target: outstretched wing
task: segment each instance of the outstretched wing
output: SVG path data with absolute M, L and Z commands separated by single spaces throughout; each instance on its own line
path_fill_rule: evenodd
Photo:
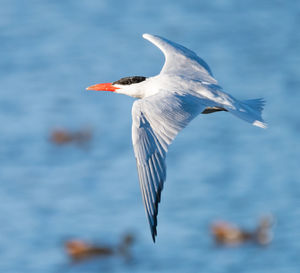
M 206 62 L 195 53 L 188 49 L 183 46 L 159 36 L 147 34 L 143 34 L 143 38 L 147 39 L 156 46 L 164 53 L 165 59 L 165 63 L 160 73 L 179 75 L 201 81 L 208 83 L 217 84 L 217 82 L 214 78 L 212 73 L 209 67 Z
M 133 121 L 132 128 L 132 138 L 135 156 L 136 157 L 140 186 L 145 209 L 147 215 L 151 230 L 153 241 L 155 241 L 157 221 L 158 205 L 166 176 L 166 166 L 165 162 L 168 146 L 179 132 L 195 117 L 205 109 L 202 99 L 190 94 L 181 94 L 162 91 L 153 96 L 138 100 L 134 102 L 132 110 L 132 117 Z

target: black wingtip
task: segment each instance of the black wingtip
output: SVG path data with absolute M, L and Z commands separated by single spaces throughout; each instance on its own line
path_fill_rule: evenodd
M 154 223 L 150 224 L 152 223 L 149 221 L 150 225 L 151 233 L 153 241 L 154 244 L 155 242 L 155 241 L 157 234 L 157 219 L 158 209 L 158 205 L 160 197 L 160 192 L 162 191 L 159 191 L 159 193 L 157 197 L 158 197 L 155 202 L 155 214 L 152 220 L 153 220 Z
M 153 243 L 155 243 L 157 234 L 156 226 L 152 227 L 151 228 L 151 232 Z

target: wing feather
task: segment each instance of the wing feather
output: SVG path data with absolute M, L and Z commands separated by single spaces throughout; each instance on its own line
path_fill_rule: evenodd
M 190 94 L 182 94 L 166 92 L 163 91 L 154 96 L 148 97 L 144 99 L 135 101 L 133 105 L 132 112 L 133 123 L 132 128 L 132 138 L 135 156 L 136 157 L 140 186 L 146 213 L 150 226 L 153 241 L 155 241 L 157 222 L 158 207 L 161 197 L 161 193 L 166 176 L 166 166 L 165 162 L 168 146 L 179 132 L 195 117 L 205 109 L 205 106 L 200 98 Z
M 143 38 L 148 40 L 160 49 L 163 53 L 165 57 L 165 63 L 160 73 L 168 74 L 172 74 L 178 76 L 190 77 L 194 80 L 198 79 L 198 80 L 206 83 L 217 84 L 217 82 L 213 75 L 211 70 L 207 63 L 194 52 L 190 50 L 183 46 L 159 36 L 155 35 L 147 34 L 143 34 Z

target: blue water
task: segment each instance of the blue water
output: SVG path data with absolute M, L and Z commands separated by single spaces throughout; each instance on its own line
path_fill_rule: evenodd
M 0 19 L 0 203 L 0 272 L 154 272 L 274 272 L 298 272 L 300 265 L 300 147 L 299 143 L 300 127 L 299 107 L 300 103 L 300 2 L 279 0 L 211 1 L 112 1 L 33 1 L 1 0 Z M 85 87 L 95 83 L 114 81 L 124 76 L 157 74 L 163 63 L 163 54 L 140 36 L 145 32 L 158 34 L 192 49 L 207 61 L 219 82 L 227 92 L 240 99 L 263 97 L 268 101 L 263 116 L 270 123 L 267 130 L 254 127 L 226 113 L 199 116 L 175 140 L 168 155 L 168 176 L 160 205 L 157 243 L 153 245 L 142 204 L 131 143 L 131 112 L 132 98 L 110 93 L 85 92 Z M 223 219 L 253 229 L 258 217 L 271 212 L 276 219 L 273 242 L 266 248 L 249 245 L 237 248 L 216 248 L 208 227 L 215 219 Z M 121 235 L 129 230 L 137 236 L 132 252 L 133 260 L 129 264 L 119 257 L 72 264 L 63 249 L 63 241 L 69 238 L 79 238 L 111 244 L 117 244 Z M 91 128 L 93 135 L 91 143 L 84 147 L 73 145 L 57 146 L 49 141 L 50 131 L 58 127 L 76 130 L 86 127 Z

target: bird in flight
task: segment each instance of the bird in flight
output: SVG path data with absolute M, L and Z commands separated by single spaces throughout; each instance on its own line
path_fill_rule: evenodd
M 112 83 L 104 83 L 92 85 L 86 90 L 105 91 L 128 95 L 135 98 L 132 109 L 132 141 L 136 160 L 140 186 L 142 197 L 152 236 L 153 243 L 157 234 L 157 224 L 158 204 L 161 198 L 161 193 L 166 177 L 166 156 L 169 146 L 179 132 L 193 119 L 200 113 L 207 114 L 219 111 L 226 111 L 243 120 L 261 128 L 266 128 L 266 124 L 262 118 L 261 113 L 265 103 L 263 99 L 238 100 L 224 91 L 215 78 L 206 62 L 192 51 L 181 45 L 156 35 L 144 34 L 143 37 L 159 48 L 165 56 L 165 63 L 160 73 L 154 77 L 134 76 L 122 78 Z

